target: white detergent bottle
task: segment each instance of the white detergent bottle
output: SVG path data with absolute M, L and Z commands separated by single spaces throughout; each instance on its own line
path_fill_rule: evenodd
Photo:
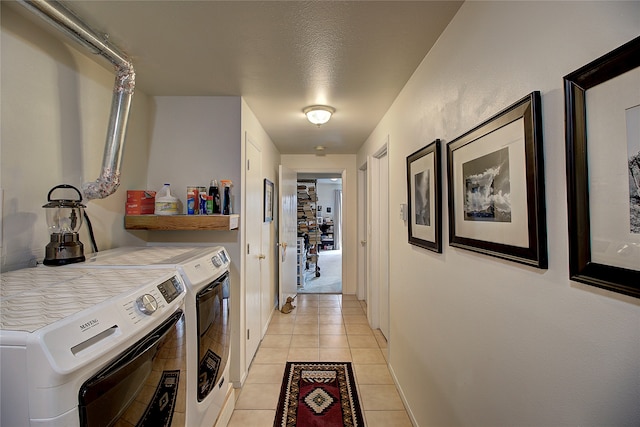
M 170 183 L 165 183 L 160 191 L 156 194 L 155 205 L 155 215 L 178 215 L 178 198 L 171 196 Z

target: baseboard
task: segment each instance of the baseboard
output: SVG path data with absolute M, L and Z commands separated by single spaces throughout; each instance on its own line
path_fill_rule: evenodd
M 271 321 L 272 321 L 274 315 L 276 310 L 277 310 L 277 305 L 275 305 L 273 306 L 268 319 L 266 323 L 263 327 L 261 338 L 261 340 L 263 339 L 266 334 L 267 331 Z
M 410 406 L 406 398 L 402 388 L 399 383 L 394 371 L 390 363 L 387 363 L 388 368 L 394 383 L 399 393 L 401 399 L 408 415 L 413 426 L 418 427 L 419 426 L 413 414 Z
M 225 402 L 215 423 L 213 427 L 226 427 L 228 424 L 235 408 L 235 400 L 236 400 L 234 388 L 230 388 L 230 390 L 226 397 Z

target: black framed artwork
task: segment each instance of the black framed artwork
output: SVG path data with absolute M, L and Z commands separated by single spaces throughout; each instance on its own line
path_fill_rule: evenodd
M 441 141 L 437 139 L 431 143 L 408 156 L 406 160 L 407 173 L 408 207 L 409 216 L 408 221 L 408 242 L 413 245 L 434 251 L 438 253 L 442 253 L 442 245 L 441 186 Z
M 566 154 L 569 246 L 569 273 L 572 280 L 634 297 L 640 297 L 640 36 L 564 77 Z
M 548 267 L 542 138 L 541 94 L 536 90 L 461 136 L 448 143 L 447 148 L 449 223 L 449 241 L 451 246 L 465 249 L 544 269 Z
M 270 181 L 268 179 L 264 179 L 264 222 L 271 222 L 273 219 L 273 204 L 274 184 Z

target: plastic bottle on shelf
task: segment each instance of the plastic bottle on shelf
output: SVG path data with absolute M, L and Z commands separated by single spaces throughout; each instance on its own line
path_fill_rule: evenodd
M 232 180 L 221 180 L 221 184 L 223 188 L 222 207 L 222 214 L 227 215 L 232 214 L 231 197 L 231 192 Z
M 217 180 L 212 180 L 210 184 L 209 189 L 208 195 L 212 197 L 212 214 L 221 214 L 220 196 L 219 191 L 218 184 Z
M 171 196 L 170 183 L 165 183 L 160 191 L 156 194 L 155 205 L 155 215 L 178 215 L 178 198 Z
M 194 215 L 195 213 L 195 207 L 196 195 L 195 188 L 193 187 L 188 187 L 187 192 L 187 214 L 190 215 Z

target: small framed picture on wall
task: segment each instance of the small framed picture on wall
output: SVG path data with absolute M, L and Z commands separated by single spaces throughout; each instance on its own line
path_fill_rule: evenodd
M 273 204 L 274 184 L 270 181 L 268 179 L 264 179 L 264 222 L 271 222 L 273 219 Z
M 436 140 L 407 157 L 407 179 L 409 215 L 408 240 L 410 244 L 441 253 L 442 249 L 441 228 L 442 230 L 441 207 L 440 159 L 441 155 L 440 140 Z

